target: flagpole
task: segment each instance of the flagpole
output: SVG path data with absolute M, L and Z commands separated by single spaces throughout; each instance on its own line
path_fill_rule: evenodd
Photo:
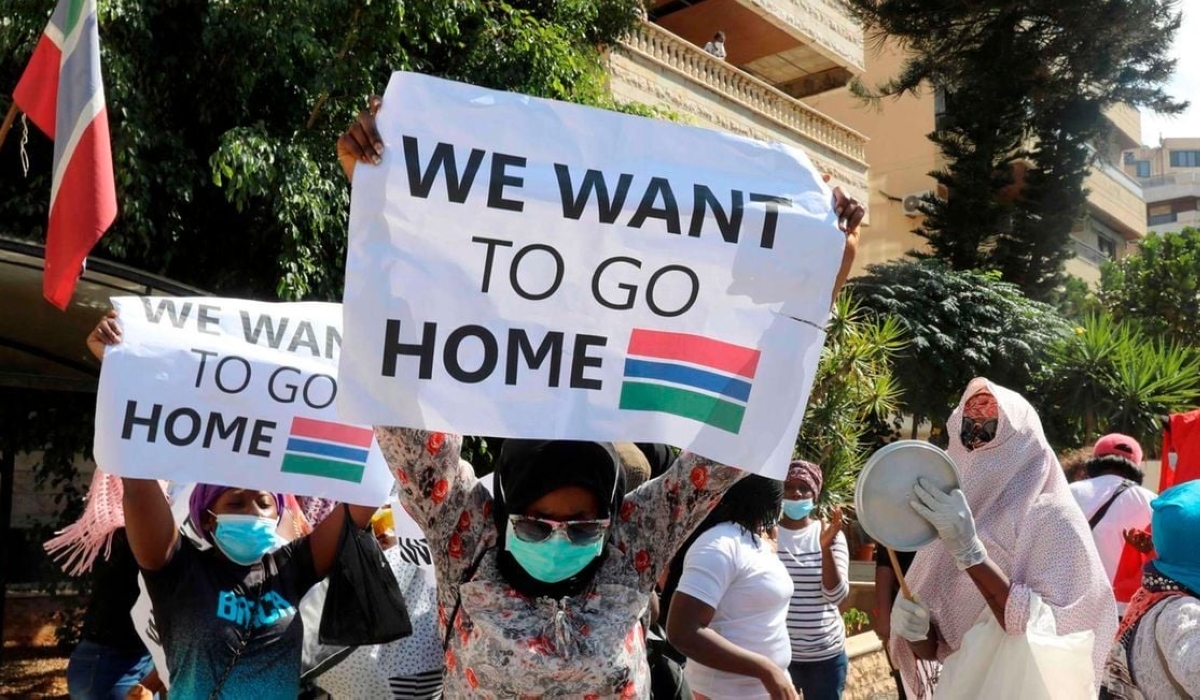
M 0 127 L 0 149 L 2 147 L 19 111 L 17 104 L 14 99 Z

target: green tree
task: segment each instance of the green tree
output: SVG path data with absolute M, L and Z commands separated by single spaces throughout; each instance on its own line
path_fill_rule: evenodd
M 334 155 L 335 140 L 373 93 L 381 93 L 392 71 L 407 70 L 544 97 L 644 112 L 612 103 L 607 91 L 599 45 L 614 43 L 637 19 L 641 0 L 408 0 L 316 0 L 284 4 L 262 0 L 219 2 L 212 0 L 106 0 L 98 4 L 103 68 L 120 214 L 94 253 L 229 297 L 335 300 L 341 297 L 350 191 Z M 66 519 L 81 500 L 74 458 L 89 443 L 94 398 L 39 394 L 13 404 L 6 420 L 18 426 L 20 450 L 43 453 L 37 477 L 62 500 Z M 26 178 L 21 165 L 20 122 L 0 149 L 0 235 L 37 240 L 45 237 L 52 143 L 31 126 L 27 148 L 31 168 Z M 8 110 L 9 98 L 52 12 L 55 0 L 5 0 L 0 21 L 0 114 Z M 469 444 L 472 455 L 491 461 L 486 439 Z
M 947 417 L 971 378 L 981 375 L 1019 392 L 1034 393 L 1036 376 L 1051 346 L 1070 331 L 1068 324 L 1048 305 L 1027 299 L 1015 285 L 998 280 L 998 274 L 954 270 L 939 260 L 901 260 L 869 267 L 867 274 L 852 281 L 851 292 L 864 308 L 879 318 L 893 317 L 903 326 L 908 344 L 895 358 L 895 374 L 903 392 L 905 407 L 918 422 L 930 418 L 936 427 Z
M 1200 335 L 1200 229 L 1188 227 L 1181 231 L 1162 234 L 1151 233 L 1141 241 L 1139 252 L 1118 261 L 1106 263 L 1101 270 L 1100 301 L 1116 320 L 1137 322 L 1150 335 L 1197 346 Z
M 364 96 L 381 92 L 393 70 L 411 70 L 472 83 L 587 104 L 610 106 L 598 45 L 615 41 L 636 19 L 640 0 L 510 0 L 418 0 L 404 3 L 361 0 L 315 0 L 286 6 L 264 0 L 229 3 L 206 0 L 111 0 L 100 4 L 99 26 L 120 213 L 95 253 L 223 294 L 253 298 L 336 299 L 341 293 L 349 191 L 333 153 L 335 138 L 364 105 Z M 32 128 L 30 134 L 31 178 L 22 177 L 16 142 L 20 127 L 0 154 L 0 234 L 29 238 L 44 236 L 51 144 Z M 53 8 L 51 0 L 8 0 L 0 27 L 0 85 L 14 87 Z
M 919 233 L 928 239 L 934 255 L 958 269 L 992 268 L 1036 299 L 1050 299 L 1063 280 L 1063 264 L 1070 255 L 1069 235 L 1085 203 L 1084 178 L 1107 131 L 1104 110 L 1121 102 L 1173 114 L 1185 107 L 1162 91 L 1175 65 L 1167 53 L 1181 18 L 1174 0 L 1133 0 L 1117 3 L 1106 0 L 1020 0 L 1002 3 L 946 3 L 935 0 L 847 0 L 850 10 L 867 28 L 903 48 L 908 57 L 897 76 L 877 87 L 858 86 L 859 93 L 878 98 L 935 88 L 944 92 L 947 112 L 930 138 L 939 146 L 948 163 L 933 176 L 948 190 L 946 199 L 932 197 L 925 203 L 930 216 Z M 1023 178 L 1013 178 L 1018 162 Z
M 1153 446 L 1161 433 L 1160 416 L 1192 408 L 1200 398 L 1200 355 L 1195 348 L 1147 335 L 1136 321 L 1118 322 L 1105 313 L 1091 317 L 1052 347 L 1041 393 L 1043 415 L 1056 416 L 1055 421 L 1068 429 L 1061 442 L 1088 445 L 1104 432 L 1120 432 L 1131 435 L 1144 445 Z
M 899 406 L 900 389 L 892 370 L 893 359 L 905 346 L 902 326 L 896 318 L 870 318 L 847 293 L 842 293 L 836 301 L 819 362 L 816 376 L 796 446 L 796 456 L 821 465 L 824 476 L 823 503 L 840 503 L 852 498 L 855 483 L 871 442 L 871 428 L 895 414 Z

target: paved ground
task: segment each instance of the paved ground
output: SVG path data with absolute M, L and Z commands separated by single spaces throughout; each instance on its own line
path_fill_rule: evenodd
M 3 649 L 3 661 L 0 665 L 0 699 L 68 699 L 65 676 L 68 659 L 53 647 L 17 648 L 9 646 Z

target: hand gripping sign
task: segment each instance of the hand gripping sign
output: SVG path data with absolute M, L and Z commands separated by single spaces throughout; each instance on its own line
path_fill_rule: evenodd
M 385 149 L 381 166 L 358 166 L 353 184 L 339 415 L 348 421 L 516 437 L 656 441 L 683 446 L 716 460 L 780 477 L 787 466 L 814 375 L 844 242 L 832 210 L 832 195 L 801 151 L 712 131 L 475 87 L 412 74 L 394 74 L 377 118 Z
M 379 505 L 387 500 L 393 481 L 369 427 L 339 422 L 334 405 L 338 393 L 337 364 L 342 344 L 340 305 L 320 303 L 275 304 L 217 298 L 120 297 L 113 299 L 123 331 L 121 343 L 107 348 L 98 389 L 94 454 L 99 465 L 120 476 L 210 483 L 331 498 L 356 504 Z

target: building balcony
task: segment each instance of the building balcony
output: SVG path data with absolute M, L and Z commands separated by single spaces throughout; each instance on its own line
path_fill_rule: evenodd
M 1066 273 L 1083 281 L 1094 288 L 1098 285 L 1101 276 L 1100 267 L 1108 258 L 1100 251 L 1076 239 L 1072 238 L 1075 256 L 1066 261 L 1065 268 Z
M 863 72 L 865 63 L 863 30 L 848 14 L 837 0 L 657 0 L 648 13 L 652 20 L 691 43 L 702 47 L 718 30 L 725 31 L 728 62 L 796 97 L 802 97 L 844 86 L 853 77 Z
M 1087 200 L 1091 214 L 1119 233 L 1128 241 L 1138 240 L 1144 236 L 1147 230 L 1146 217 L 1146 206 L 1142 186 L 1135 180 L 1104 160 L 1097 160 L 1085 180 L 1085 186 L 1088 190 Z
M 1174 212 L 1163 215 L 1149 217 L 1149 230 L 1156 233 L 1178 232 L 1186 228 L 1200 228 L 1200 211 L 1192 210 L 1193 211 Z
M 1125 149 L 1133 149 L 1141 146 L 1141 123 L 1140 114 L 1137 109 L 1126 104 L 1118 104 L 1109 108 L 1105 113 L 1106 118 L 1113 125 L 1121 147 Z
M 1177 172 L 1163 175 L 1139 180 L 1147 203 L 1152 203 L 1200 197 L 1200 172 Z
M 660 106 L 680 114 L 693 125 L 721 130 L 768 142 L 778 142 L 799 148 L 806 152 L 818 170 L 827 173 L 852 196 L 866 203 L 868 186 L 864 136 L 725 61 L 714 58 L 695 45 L 654 24 L 643 23 L 608 54 L 610 88 L 616 100 Z

